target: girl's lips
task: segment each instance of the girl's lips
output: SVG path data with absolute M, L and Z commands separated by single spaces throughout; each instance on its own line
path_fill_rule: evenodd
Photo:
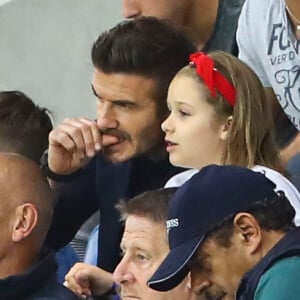
M 168 152 L 175 148 L 177 145 L 178 144 L 168 141 L 166 141 L 166 149 Z
M 165 140 L 165 143 L 168 145 L 175 145 L 177 144 L 169 140 Z

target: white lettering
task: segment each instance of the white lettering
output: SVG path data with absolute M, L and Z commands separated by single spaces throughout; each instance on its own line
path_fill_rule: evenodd
M 166 222 L 167 224 L 167 229 L 169 229 L 173 227 L 177 227 L 179 226 L 179 222 L 178 218 L 174 218 L 176 219 L 171 219 Z

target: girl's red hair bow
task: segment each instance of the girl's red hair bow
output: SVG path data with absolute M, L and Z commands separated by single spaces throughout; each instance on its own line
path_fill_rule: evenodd
M 215 97 L 218 91 L 224 98 L 232 107 L 235 105 L 236 97 L 236 90 L 234 86 L 228 81 L 226 77 L 217 70 L 214 66 L 214 62 L 212 58 L 202 52 L 197 52 L 190 55 L 190 63 L 194 64 L 196 68 L 197 73 L 210 91 L 212 97 Z

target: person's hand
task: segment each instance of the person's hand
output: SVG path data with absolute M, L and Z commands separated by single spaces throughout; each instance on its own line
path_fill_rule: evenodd
M 65 280 L 64 285 L 72 291 L 79 297 L 84 298 L 91 295 L 98 296 L 105 294 L 106 292 L 110 290 L 113 284 L 113 279 L 112 274 L 106 271 L 95 266 L 82 263 L 76 263 L 70 270 L 66 276 L 65 275 Z
M 87 162 L 99 152 L 103 146 L 106 146 L 117 142 L 117 138 L 110 135 L 102 135 L 95 121 L 83 118 L 77 119 L 67 119 L 61 124 L 50 132 L 49 137 L 48 162 L 49 169 L 53 172 L 59 174 L 64 175 L 72 173 L 76 171 L 88 163 Z

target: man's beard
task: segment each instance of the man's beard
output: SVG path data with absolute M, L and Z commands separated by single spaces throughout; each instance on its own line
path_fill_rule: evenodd
M 218 287 L 214 287 L 207 289 L 204 293 L 204 294 L 207 300 L 216 300 L 223 299 L 223 298 L 227 293 L 222 289 Z

